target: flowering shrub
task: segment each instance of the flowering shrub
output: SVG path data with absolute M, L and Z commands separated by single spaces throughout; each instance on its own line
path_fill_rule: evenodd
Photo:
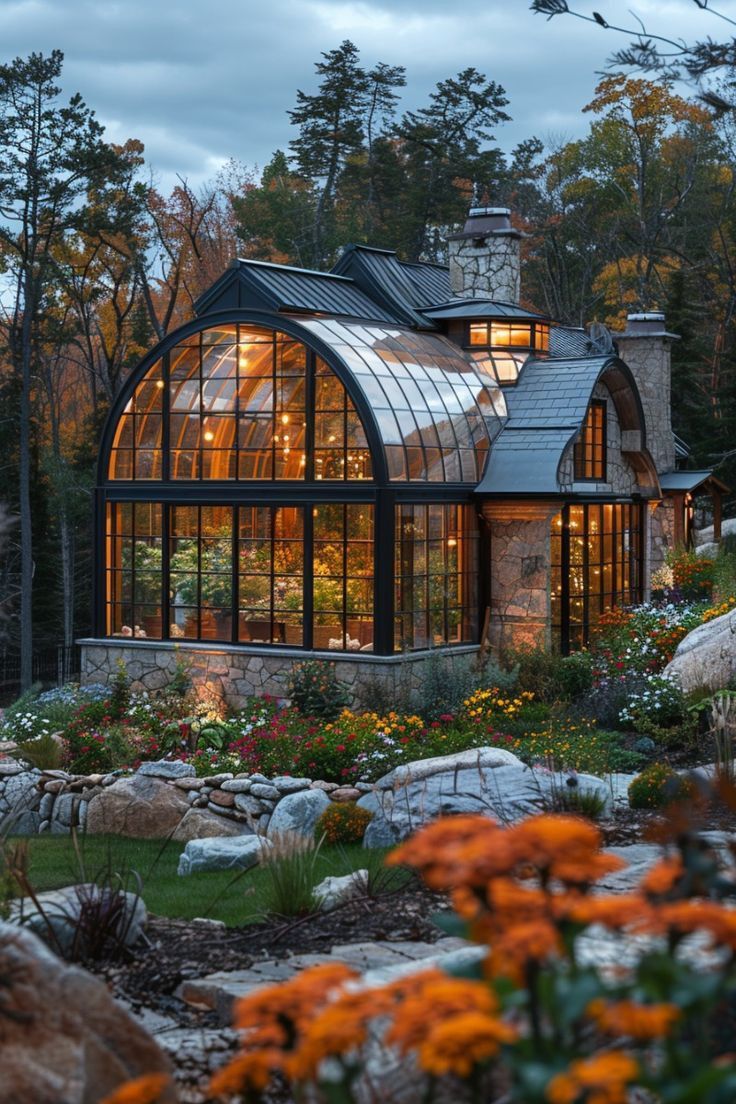
M 715 561 L 706 557 L 698 556 L 694 552 L 680 549 L 669 554 L 668 563 L 672 572 L 673 585 L 680 593 L 685 600 L 696 600 L 710 597 L 713 588 Z
M 368 810 L 358 806 L 351 802 L 334 802 L 326 808 L 318 820 L 315 829 L 315 838 L 319 840 L 323 838 L 328 845 L 360 843 L 373 816 Z
M 685 798 L 691 790 L 687 782 L 670 767 L 662 763 L 654 763 L 633 779 L 628 788 L 628 796 L 629 804 L 632 809 L 652 809 L 661 808 L 672 802 Z
M 276 1075 L 287 1080 L 296 1099 L 353 1101 L 362 1098 L 361 1072 L 377 1035 L 417 1067 L 425 1083 L 416 1089 L 430 1100 L 439 1087 L 443 1098 L 478 1101 L 496 1099 L 495 1069 L 502 1066 L 505 1097 L 520 1104 L 625 1104 L 637 1086 L 653 1104 L 725 1104 L 736 1096 L 736 1056 L 714 1053 L 709 1030 L 735 982 L 736 915 L 716 900 L 724 894 L 722 872 L 691 841 L 667 855 L 625 896 L 592 892 L 599 880 L 626 865 L 621 858 L 601 852 L 601 835 L 594 825 L 572 816 L 540 815 L 507 829 L 482 816 L 458 816 L 435 821 L 395 851 L 388 861 L 416 868 L 430 889 L 451 894 L 459 931 L 481 946 L 475 966 L 464 961 L 460 977 L 433 967 L 378 987 L 360 987 L 358 975 L 343 963 L 325 964 L 301 972 L 286 983 L 259 990 L 236 1002 L 235 1026 L 244 1033 L 242 1051 L 211 1080 L 212 1094 L 243 1093 L 248 1100 L 260 1100 Z M 602 925 L 612 933 L 648 935 L 654 940 L 629 967 L 602 970 L 582 956 L 589 929 Z M 716 952 L 709 969 L 682 956 L 683 944 L 698 932 Z M 689 898 L 693 883 L 708 900 Z
M 643 762 L 640 754 L 622 749 L 618 735 L 598 728 L 594 721 L 585 719 L 577 721 L 562 719 L 558 720 L 552 719 L 544 728 L 530 733 L 525 737 L 513 740 L 509 749 L 525 761 L 532 764 L 541 762 L 558 771 L 572 770 L 599 775 L 605 775 L 614 771 L 635 769 Z
M 627 702 L 620 712 L 620 721 L 631 725 L 636 731 L 646 732 L 648 723 L 664 728 L 673 727 L 682 723 L 686 719 L 687 705 L 684 693 L 675 679 L 667 676 L 654 674 L 647 676 L 644 688 L 637 692 L 629 694 Z
M 293 667 L 287 688 L 292 703 L 305 716 L 328 720 L 334 720 L 348 703 L 349 697 L 346 687 L 336 677 L 334 664 L 315 660 L 299 663 Z

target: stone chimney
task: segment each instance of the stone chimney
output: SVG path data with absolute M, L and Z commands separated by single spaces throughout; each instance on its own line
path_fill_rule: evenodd
M 659 312 L 628 314 L 625 332 L 613 335 L 619 355 L 628 365 L 637 382 L 645 417 L 647 446 L 660 475 L 675 469 L 675 448 L 671 417 L 671 343 L 679 338 L 666 330 L 664 313 Z
M 498 207 L 477 207 L 470 210 L 462 232 L 447 237 L 448 244 L 450 279 L 453 295 L 463 298 L 482 298 L 518 304 L 520 297 L 520 247 L 521 233 L 511 226 L 510 209 Z

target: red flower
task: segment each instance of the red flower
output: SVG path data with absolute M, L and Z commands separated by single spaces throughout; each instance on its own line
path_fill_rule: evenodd
M 336 746 L 336 751 L 341 752 L 345 751 L 345 746 L 344 744 L 340 744 Z

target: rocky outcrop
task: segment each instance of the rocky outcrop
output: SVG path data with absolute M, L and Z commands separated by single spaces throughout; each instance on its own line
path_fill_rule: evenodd
M 90 801 L 87 819 L 87 831 L 96 834 L 112 834 L 132 838 L 164 838 L 174 833 L 190 806 L 185 793 L 158 777 L 139 773 L 128 778 L 122 778 Z
M 60 960 L 32 933 L 0 922 L 0 974 L 3 978 L 3 1012 L 0 1039 L 1 1099 L 16 1104 L 96 1104 L 127 1081 L 150 1073 L 171 1073 L 171 1065 L 155 1042 L 113 999 L 105 984 L 85 971 Z M 159 1104 L 174 1104 L 176 1097 L 173 1088 L 163 1091 Z
M 389 847 L 406 838 L 421 826 L 443 815 L 460 814 L 486 814 L 504 823 L 510 823 L 544 810 L 558 808 L 571 789 L 570 781 L 578 793 L 595 794 L 601 799 L 602 811 L 609 811 L 612 805 L 611 790 L 601 779 L 588 775 L 569 776 L 545 770 L 535 770 L 526 766 L 510 752 L 494 748 L 482 748 L 457 755 L 419 761 L 399 767 L 377 782 L 373 792 L 362 797 L 357 804 L 373 813 L 364 838 L 365 847 Z
M 685 692 L 703 687 L 715 691 L 725 688 L 736 675 L 736 609 L 696 628 L 681 641 L 672 660 L 665 669 L 664 674 L 676 678 Z

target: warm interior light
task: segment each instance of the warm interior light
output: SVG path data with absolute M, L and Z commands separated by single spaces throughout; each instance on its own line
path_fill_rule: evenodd
M 214 440 L 214 432 L 210 430 L 206 430 L 204 434 L 204 440 L 209 442 Z
M 164 384 L 163 380 L 157 380 L 156 383 L 156 387 L 161 390 L 164 386 Z
M 285 425 L 289 423 L 289 414 L 285 413 L 281 415 L 281 422 L 284 426 Z

